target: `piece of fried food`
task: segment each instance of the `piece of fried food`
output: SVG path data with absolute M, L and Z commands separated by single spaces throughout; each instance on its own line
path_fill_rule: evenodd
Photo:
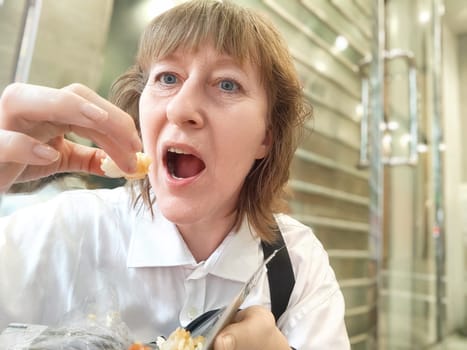
M 113 178 L 117 178 L 122 177 L 133 180 L 138 179 L 143 179 L 147 175 L 151 161 L 150 157 L 146 154 L 141 152 L 136 153 L 137 159 L 137 169 L 135 173 L 127 173 L 121 170 L 112 159 L 108 156 L 101 161 L 101 169 L 104 173 L 104 175 Z
M 184 329 L 179 327 L 173 332 L 172 332 L 167 340 L 163 340 L 160 336 L 157 341 L 157 348 L 160 350 L 202 350 L 204 342 L 204 337 L 200 336 L 193 338 L 190 336 L 190 332 Z M 148 350 L 153 349 L 145 344 L 140 343 L 133 343 L 127 350 Z
M 129 350 L 151 350 L 153 349 L 149 346 L 141 343 L 132 343 L 128 349 Z
M 190 332 L 184 329 L 179 327 L 173 332 L 171 334 L 167 340 L 160 345 L 160 350 L 202 350 L 204 342 L 204 337 L 200 336 L 193 338 L 190 336 Z

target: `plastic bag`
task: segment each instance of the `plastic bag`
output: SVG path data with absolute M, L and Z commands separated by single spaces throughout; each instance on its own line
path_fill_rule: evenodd
M 121 319 L 118 310 L 118 302 L 114 292 L 108 289 L 101 291 L 94 297 L 87 300 L 66 315 L 58 327 L 50 327 L 38 325 L 28 325 L 14 324 L 7 328 L 0 336 L 0 349 L 5 350 L 120 350 L 126 350 L 132 342 L 129 329 Z

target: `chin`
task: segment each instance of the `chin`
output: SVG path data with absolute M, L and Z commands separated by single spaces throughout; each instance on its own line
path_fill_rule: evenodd
M 168 220 L 177 225 L 184 225 L 197 222 L 201 218 L 196 207 L 187 203 L 186 201 L 176 201 L 158 200 L 157 205 L 163 216 Z

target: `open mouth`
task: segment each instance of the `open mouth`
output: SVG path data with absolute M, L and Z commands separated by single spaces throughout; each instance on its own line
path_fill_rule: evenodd
M 203 161 L 199 158 L 194 155 L 173 147 L 171 147 L 167 150 L 166 157 L 166 162 L 168 171 L 171 176 L 176 179 L 183 179 L 193 177 L 199 174 L 203 170 L 205 169 L 205 165 Z

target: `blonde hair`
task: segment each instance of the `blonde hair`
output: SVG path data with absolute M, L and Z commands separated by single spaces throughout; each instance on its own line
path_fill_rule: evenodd
M 264 241 L 270 242 L 274 240 L 277 226 L 273 214 L 285 209 L 286 200 L 286 186 L 289 178 L 290 166 L 306 118 L 310 116 L 312 110 L 303 95 L 299 79 L 285 42 L 273 25 L 264 17 L 246 8 L 236 5 L 229 1 L 197 0 L 181 4 L 156 17 L 147 27 L 142 36 L 135 65 L 116 81 L 112 88 L 111 100 L 134 117 L 138 129 L 138 102 L 142 91 L 146 83 L 151 63 L 175 51 L 179 48 L 195 50 L 205 42 L 211 42 L 219 52 L 228 54 L 242 63 L 249 61 L 259 70 L 262 83 L 266 90 L 269 104 L 268 125 L 272 138 L 271 148 L 266 157 L 256 161 L 245 180 L 237 206 L 237 229 L 246 214 L 251 226 Z M 140 199 L 152 209 L 153 198 L 151 198 L 149 180 L 139 181 L 139 194 L 135 200 L 135 205 Z

